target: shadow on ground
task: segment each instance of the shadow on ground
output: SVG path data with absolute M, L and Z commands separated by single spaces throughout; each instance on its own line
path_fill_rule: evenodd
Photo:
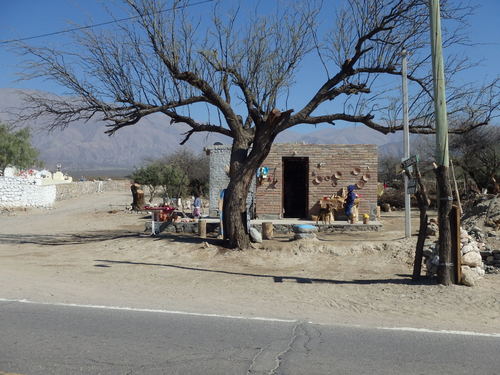
M 289 276 L 248 273 L 227 271 L 184 266 L 171 264 L 152 263 L 101 259 L 96 259 L 95 262 L 99 262 L 94 267 L 109 267 L 110 264 L 115 264 L 141 266 L 161 267 L 165 267 L 186 270 L 200 272 L 206 272 L 230 275 L 272 279 L 276 283 L 281 283 L 289 281 L 305 284 L 353 284 L 357 285 L 378 284 L 415 285 L 428 285 L 436 283 L 432 279 L 426 278 L 422 278 L 418 280 L 413 280 L 410 275 L 402 274 L 398 274 L 399 278 L 379 279 L 364 279 L 342 280 Z
M 128 231 L 97 231 L 80 233 L 48 235 L 30 234 L 0 234 L 0 244 L 30 244 L 54 246 L 62 245 L 81 244 L 103 241 L 113 240 L 123 238 L 137 237 L 139 233 Z

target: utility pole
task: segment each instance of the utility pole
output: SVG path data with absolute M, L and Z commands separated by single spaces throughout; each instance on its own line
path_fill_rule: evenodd
M 451 236 L 449 218 L 453 200 L 449 178 L 448 128 L 445 89 L 444 67 L 443 63 L 441 31 L 440 12 L 440 5 L 439 0 L 429 0 L 431 24 L 430 30 L 431 34 L 432 61 L 436 128 L 436 161 L 437 165 L 436 174 L 438 197 L 439 252 L 438 283 L 449 286 L 452 282 L 451 261 Z
M 404 160 L 408 159 L 410 156 L 409 127 L 408 116 L 408 96 L 407 73 L 407 52 L 404 48 L 402 52 L 402 84 L 403 106 L 403 120 L 404 140 L 403 144 L 404 152 Z M 411 235 L 411 206 L 410 195 L 408 192 L 408 186 L 409 178 L 406 173 L 404 176 L 405 202 L 405 237 L 410 239 Z

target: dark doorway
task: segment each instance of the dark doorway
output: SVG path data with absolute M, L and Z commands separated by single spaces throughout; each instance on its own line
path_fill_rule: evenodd
M 283 217 L 288 218 L 306 218 L 308 215 L 308 171 L 309 159 L 306 157 L 285 157 L 282 159 L 283 165 Z

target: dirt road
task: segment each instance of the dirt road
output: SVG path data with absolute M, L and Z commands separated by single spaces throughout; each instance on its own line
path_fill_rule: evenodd
M 153 238 L 144 233 L 144 216 L 124 211 L 130 201 L 128 193 L 102 193 L 78 199 L 59 202 L 53 210 L 18 211 L 0 214 L 0 298 L 25 299 L 36 301 L 121 306 L 234 315 L 300 319 L 317 323 L 409 327 L 500 333 L 500 275 L 488 275 L 474 288 L 459 286 L 441 287 L 428 280 L 417 283 L 410 281 L 411 264 L 415 238 L 409 241 L 403 239 L 403 217 L 399 212 L 383 218 L 384 230 L 378 233 L 323 234 L 317 241 L 292 241 L 283 236 L 246 251 L 229 251 L 219 247 L 216 239 L 204 241 L 193 236 L 179 235 L 165 235 Z

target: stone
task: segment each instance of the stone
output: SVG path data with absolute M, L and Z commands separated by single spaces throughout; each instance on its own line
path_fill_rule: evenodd
M 476 272 L 473 271 L 470 267 L 466 266 L 462 266 L 461 269 L 462 273 L 461 282 L 464 285 L 469 286 L 471 287 L 476 285 L 479 278 L 479 277 Z
M 439 228 L 437 224 L 433 223 L 429 223 L 427 227 L 427 235 L 430 236 L 435 236 L 438 234 Z
M 423 249 L 423 256 L 427 258 L 431 257 L 433 254 L 433 249 L 428 247 Z
M 482 259 L 481 255 L 477 252 L 473 251 L 467 253 L 462 256 L 462 263 L 463 265 L 467 265 L 473 267 L 477 267 L 481 265 L 482 263 Z
M 471 244 L 466 244 L 468 245 L 464 245 L 461 250 L 462 254 L 464 255 L 472 251 L 475 251 L 475 249 L 473 245 Z
M 262 243 L 262 237 L 261 233 L 256 229 L 257 228 L 251 227 L 249 231 L 250 237 L 253 242 L 258 243 Z
M 317 238 L 315 233 L 296 233 L 294 236 L 295 241 L 296 240 L 307 239 L 315 239 Z
M 313 233 L 318 231 L 318 227 L 317 227 L 313 225 L 304 224 L 302 225 L 293 225 L 292 230 L 296 233 Z
M 474 267 L 470 269 L 475 272 L 478 276 L 479 277 L 483 277 L 485 274 L 485 272 L 483 268 L 479 267 Z
M 381 210 L 384 212 L 391 212 L 391 209 L 390 204 L 386 203 L 383 203 L 381 206 Z
M 427 272 L 428 275 L 432 275 L 437 273 L 437 270 L 439 262 L 439 257 L 438 255 L 434 255 L 426 260 L 426 264 Z

